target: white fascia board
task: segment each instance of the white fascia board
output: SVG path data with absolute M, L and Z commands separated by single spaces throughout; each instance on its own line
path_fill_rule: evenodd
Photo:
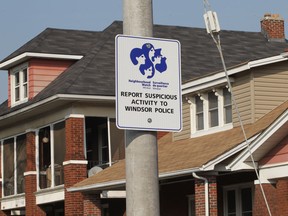
M 182 95 L 189 94 L 187 93 L 195 92 L 200 90 L 227 82 L 226 76 L 224 71 L 220 72 L 212 75 L 188 82 L 182 85 Z M 288 60 L 288 53 L 284 53 L 279 55 L 262 59 L 248 62 L 247 63 L 234 68 L 227 71 L 228 75 L 228 76 L 251 69 L 252 68 L 266 65 L 279 62 Z M 230 81 L 233 82 L 233 80 Z
M 123 180 L 113 181 L 100 183 L 88 185 L 87 186 L 75 187 L 67 188 L 67 191 L 70 192 L 88 191 L 91 190 L 102 190 L 106 188 L 116 187 L 121 186 L 126 184 L 126 180 L 124 178 Z M 200 169 L 198 168 L 193 168 L 191 169 L 181 170 L 163 173 L 159 174 L 159 180 L 167 179 L 168 178 L 175 177 L 192 174 L 194 172 L 200 171 Z
M 159 178 L 160 180 L 167 179 L 173 177 L 179 177 L 184 175 L 188 175 L 191 174 L 191 176 L 193 172 L 197 172 L 201 171 L 199 167 L 196 167 L 194 168 L 182 170 L 178 170 L 169 172 L 161 173 L 159 174 Z
M 84 95 L 69 95 L 61 94 L 57 94 L 53 96 L 45 99 L 33 104 L 23 108 L 10 113 L 0 117 L 0 121 L 19 114 L 23 113 L 36 108 L 47 103 L 52 102 L 52 101 L 61 99 L 62 100 L 85 100 L 104 101 L 115 101 L 115 96 L 96 96 L 90 95 L 92 96 Z
M 271 164 L 270 166 L 266 166 L 259 169 L 259 174 L 261 179 L 271 180 L 281 178 L 287 178 L 288 176 L 288 171 L 287 173 L 288 168 L 288 164 L 287 162 L 285 163 Z
M 82 95 L 66 94 L 57 94 L 58 98 L 62 99 L 71 100 L 88 100 L 105 101 L 115 101 L 116 99 L 116 97 L 114 96 L 102 96 L 86 95 Z
M 122 191 L 115 191 L 109 190 L 111 191 L 107 190 L 109 191 L 102 191 L 102 193 L 100 195 L 101 198 L 126 198 L 126 191 L 120 190 Z
M 230 164 L 226 166 L 226 168 L 232 171 L 238 170 L 245 165 L 243 165 L 245 161 L 246 160 L 250 157 L 250 153 L 253 154 L 257 149 L 263 145 L 267 139 L 271 137 L 276 131 L 288 121 L 288 110 L 287 110 L 277 119 L 263 132 L 251 143 L 250 144 L 250 148 L 247 147 L 244 151 L 237 156 Z
M 215 169 L 215 166 L 224 160 L 232 156 L 242 150 L 246 148 L 244 147 L 248 147 L 247 146 L 246 142 L 243 142 L 241 143 L 232 149 L 221 155 L 213 160 L 208 162 L 208 163 L 203 165 L 201 169 L 203 171 L 211 171 Z M 248 139 L 248 141 L 249 143 L 256 139 L 257 138 L 259 134 L 258 134 Z M 225 168 L 227 168 L 226 166 Z
M 115 187 L 123 185 L 125 185 L 126 181 L 125 179 L 121 180 L 114 181 L 99 183 L 95 184 L 91 184 L 86 186 L 77 187 L 73 187 L 67 188 L 67 191 L 70 192 L 88 191 L 95 190 L 101 190 L 105 188 Z
M 14 65 L 23 60 L 34 57 L 41 58 L 59 59 L 77 60 L 81 59 L 84 56 L 82 55 L 68 55 L 60 54 L 56 54 L 38 53 L 26 52 L 4 62 L 0 64 L 0 69 L 8 69 L 9 67 Z

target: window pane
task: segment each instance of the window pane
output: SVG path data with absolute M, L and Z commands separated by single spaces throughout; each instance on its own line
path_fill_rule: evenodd
M 124 130 L 121 130 L 117 128 L 115 119 L 110 119 L 110 134 L 111 148 L 111 152 L 112 162 L 116 162 L 117 161 L 125 158 L 125 145 L 124 134 Z
M 20 76 L 19 72 L 18 72 L 14 74 L 14 78 L 15 82 L 14 80 L 15 87 L 18 86 L 19 86 L 20 80 Z
M 227 123 L 231 123 L 232 121 L 232 108 L 231 97 L 231 93 L 227 90 L 229 89 L 225 88 L 223 89 L 224 105 L 224 115 L 225 117 L 224 122 Z
M 17 87 L 15 89 L 15 101 L 19 101 L 20 99 L 20 89 L 21 88 Z
M 107 164 L 109 161 L 108 143 L 108 136 L 107 125 L 100 126 L 99 131 L 99 141 L 100 153 L 99 158 L 101 158 L 100 164 Z
M 224 101 L 224 105 L 231 105 L 231 94 L 227 88 L 224 88 L 223 91 Z
M 3 157 L 4 177 L 4 196 L 13 195 L 14 193 L 14 140 L 12 137 L 11 139 L 5 140 L 3 144 Z
M 227 191 L 227 202 L 228 214 L 229 216 L 236 215 L 236 205 L 235 190 L 229 190 L 231 191 Z
M 251 188 L 245 188 L 241 190 L 241 195 L 242 211 L 242 215 L 245 216 L 250 216 L 250 215 L 252 216 L 252 197 Z
M 204 128 L 204 123 L 203 106 L 203 102 L 200 97 L 201 96 L 197 96 L 195 97 L 196 107 L 196 129 L 199 130 L 203 130 Z
M 213 109 L 218 108 L 218 98 L 215 94 L 214 92 L 209 92 L 208 94 L 209 106 L 209 110 L 215 108 Z
M 26 152 L 26 135 L 21 135 L 16 138 L 16 146 L 17 164 L 17 194 L 24 193 L 25 191 L 25 181 L 24 174 L 26 166 L 26 159 L 27 161 Z
M 208 93 L 209 109 L 209 125 L 210 127 L 214 127 L 219 125 L 218 116 L 218 98 L 215 94 L 214 92 L 210 92 Z
M 218 116 L 218 110 L 213 110 L 211 111 L 210 112 L 210 127 L 214 127 L 219 125 Z
M 196 103 L 196 113 L 203 112 L 203 102 L 200 97 L 201 96 L 197 96 L 195 97 Z
M 199 130 L 203 130 L 204 128 L 204 118 L 203 113 L 199 113 L 201 114 L 197 114 L 196 119 L 196 129 Z
M 23 86 L 23 92 L 24 90 L 23 94 L 24 93 L 23 97 L 26 98 L 28 97 L 28 93 L 27 84 L 26 84 L 24 85 Z
M 64 121 L 54 125 L 54 168 L 55 182 L 55 186 L 64 184 L 64 173 L 63 164 L 65 157 L 66 147 L 65 142 L 65 123 Z
M 23 83 L 27 83 L 27 68 L 26 68 L 24 69 L 23 70 Z
M 50 140 L 50 127 L 46 127 L 39 130 L 39 172 L 40 170 L 39 177 L 39 181 L 40 185 L 39 186 L 41 189 L 46 188 L 51 186 L 51 166 L 50 168 L 51 160 Z
M 86 154 L 88 162 L 88 169 L 89 169 L 95 166 L 101 166 L 102 168 L 107 166 L 108 165 L 103 165 L 103 161 L 107 161 L 107 163 L 109 158 L 108 155 L 108 139 L 107 122 L 107 118 L 90 117 L 86 117 L 85 119 L 86 143 Z
M 225 123 L 231 123 L 232 121 L 232 106 L 228 106 L 227 108 L 226 106 L 224 110 L 225 114 Z

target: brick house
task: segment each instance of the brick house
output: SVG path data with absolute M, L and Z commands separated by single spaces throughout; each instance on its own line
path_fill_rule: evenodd
M 261 190 L 263 187 L 272 215 L 287 215 L 288 211 L 288 174 L 287 170 L 288 154 L 288 110 L 288 63 L 287 44 L 284 33 L 284 20 L 278 15 L 266 14 L 261 21 L 261 32 L 221 31 L 221 40 L 230 79 L 232 83 L 232 89 L 227 88 L 227 82 L 217 49 L 205 29 L 154 25 L 154 37 L 178 39 L 181 43 L 182 62 L 183 131 L 175 133 L 159 133 L 159 163 L 160 207 L 161 215 L 169 216 L 176 215 L 269 215 Z M 116 35 L 122 32 L 122 23 L 116 21 L 104 30 L 100 32 L 54 29 L 48 28 L 0 62 L 0 70 L 8 70 L 8 100 L 0 105 L 1 179 L 1 215 L 74 215 L 125 216 L 125 155 L 124 132 L 116 128 L 115 117 L 115 96 L 114 39 Z M 238 105 L 246 137 L 244 137 L 231 96 L 232 91 Z M 255 170 L 260 174 L 258 179 Z

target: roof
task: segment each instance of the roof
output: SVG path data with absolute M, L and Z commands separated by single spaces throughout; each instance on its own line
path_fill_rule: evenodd
M 181 140 L 173 142 L 170 133 L 161 138 L 158 143 L 158 154 L 159 176 L 167 176 L 170 172 L 172 177 L 182 172 L 191 175 L 191 172 L 201 170 L 202 167 L 236 147 L 245 141 L 244 136 L 240 127 L 237 127 L 230 130 L 199 137 Z M 74 185 L 71 190 L 101 189 L 101 188 L 125 183 L 125 160 L 122 160 L 106 169 Z M 288 109 L 288 100 L 254 123 L 245 125 L 244 128 L 248 139 L 264 131 L 283 113 Z M 179 155 L 176 158 L 175 155 Z
M 58 77 L 37 95 L 26 103 L 9 109 L 5 102 L 0 106 L 0 116 L 40 101 L 57 94 L 80 95 L 115 96 L 115 59 L 114 54 L 115 40 L 115 36 L 122 33 L 122 22 L 115 20 L 111 25 L 101 32 L 56 29 L 48 28 L 0 62 L 0 64 L 26 52 L 35 53 L 47 53 L 73 55 L 83 55 L 83 58 L 79 60 Z M 218 51 L 213 41 L 207 33 L 206 29 L 186 27 L 154 25 L 154 37 L 163 38 L 172 38 L 181 41 L 182 82 L 185 82 L 209 75 L 222 70 L 222 66 Z M 229 31 L 221 31 L 222 48 L 224 52 L 224 57 L 228 68 L 232 68 L 250 61 L 269 57 L 282 54 L 288 47 L 288 43 L 280 42 L 270 42 L 259 32 Z

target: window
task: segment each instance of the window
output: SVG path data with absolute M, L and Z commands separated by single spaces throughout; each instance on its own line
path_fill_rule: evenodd
M 218 114 L 218 99 L 217 94 L 214 93 L 216 92 L 209 92 L 208 95 L 209 111 L 209 125 L 210 127 L 214 127 L 219 125 Z
M 39 188 L 42 189 L 64 184 L 64 173 L 63 164 L 65 156 L 66 149 L 65 138 L 65 122 L 63 121 L 40 129 L 38 132 L 38 170 Z
M 4 186 L 3 195 L 6 196 L 12 195 L 21 194 L 25 192 L 25 187 L 24 174 L 26 166 L 26 135 L 21 135 L 15 137 L 4 140 L 3 145 L 3 162 L 2 160 L 3 166 L 3 172 Z
M 124 131 L 117 129 L 115 119 L 113 119 L 102 117 L 85 117 L 86 145 L 86 149 L 85 154 L 88 161 L 88 169 L 89 169 L 95 166 L 99 166 L 103 168 L 109 166 L 114 162 L 121 159 L 124 159 L 125 155 L 124 154 L 125 150 L 124 139 Z
M 13 69 L 11 75 L 11 99 L 12 105 L 16 105 L 23 102 L 27 101 L 28 97 L 28 64 L 24 64 Z
M 224 88 L 214 89 L 210 91 L 206 92 L 202 92 L 191 98 L 190 103 L 191 101 L 191 134 L 193 137 L 203 135 L 208 133 L 215 132 L 232 128 L 232 112 L 231 95 L 228 89 L 226 87 Z
M 241 186 L 228 187 L 224 189 L 224 215 L 227 216 L 252 216 L 252 196 L 253 196 L 252 192 L 252 188 L 251 186 L 243 185 L 239 185 Z
M 224 107 L 224 123 L 231 123 L 232 121 L 232 107 L 231 94 L 228 89 L 229 88 L 224 88 L 223 91 Z
M 195 98 L 196 108 L 196 126 L 197 130 L 203 130 L 204 128 L 204 122 L 203 105 L 203 101 L 200 96 L 196 96 Z
M 188 198 L 188 215 L 191 216 L 196 216 L 195 200 L 195 195 L 189 195 Z

